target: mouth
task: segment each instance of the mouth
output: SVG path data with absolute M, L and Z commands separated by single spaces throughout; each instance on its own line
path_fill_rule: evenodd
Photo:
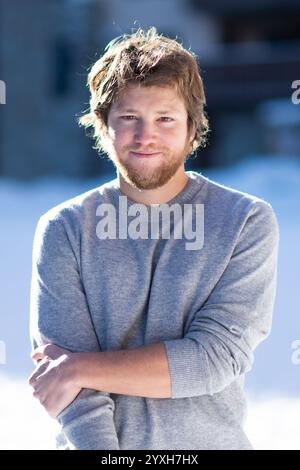
M 130 154 L 138 158 L 151 158 L 156 157 L 162 154 L 161 153 L 161 152 L 150 153 L 134 152 L 130 152 Z

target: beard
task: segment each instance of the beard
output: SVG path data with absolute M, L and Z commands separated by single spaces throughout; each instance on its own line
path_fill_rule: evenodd
M 159 152 L 163 155 L 156 157 L 160 159 L 160 164 L 155 166 L 147 163 L 147 159 L 145 157 L 144 161 L 139 161 L 139 165 L 135 165 L 134 162 L 138 157 L 129 157 L 125 159 L 120 158 L 115 152 L 110 152 L 109 157 L 111 159 L 117 170 L 128 184 L 140 190 L 147 190 L 156 189 L 166 184 L 176 173 L 183 163 L 187 160 L 191 145 L 187 140 L 184 148 L 179 152 L 171 152 L 166 148 L 151 150 L 153 149 L 146 150 L 149 152 Z M 128 149 L 126 148 L 123 153 L 128 155 L 129 151 L 133 151 L 138 152 L 139 150 Z

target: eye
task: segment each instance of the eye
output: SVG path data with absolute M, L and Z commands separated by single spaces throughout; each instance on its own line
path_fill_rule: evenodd
M 123 116 L 120 116 L 121 119 L 127 120 L 131 120 L 136 119 L 136 117 L 132 115 L 127 115 Z
M 163 122 L 170 122 L 174 120 L 175 119 L 165 116 L 164 116 L 159 119 L 163 120 Z

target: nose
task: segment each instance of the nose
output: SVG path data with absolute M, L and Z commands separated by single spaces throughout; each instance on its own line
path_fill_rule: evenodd
M 143 122 L 138 122 L 136 127 L 135 136 L 135 141 L 136 143 L 141 145 L 141 146 L 145 147 L 151 144 L 155 144 L 157 137 L 156 132 L 154 127 L 151 123 Z

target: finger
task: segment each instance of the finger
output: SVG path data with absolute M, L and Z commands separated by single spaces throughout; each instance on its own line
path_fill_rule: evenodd
M 32 358 L 38 361 L 47 356 L 51 359 L 56 359 L 62 355 L 71 352 L 58 346 L 52 343 L 48 343 L 46 344 L 41 346 L 35 349 L 32 354 Z
M 33 397 L 37 399 L 42 405 L 44 404 L 46 399 L 43 394 L 42 394 L 40 390 L 34 390 L 32 396 L 33 394 Z
M 38 347 L 32 352 L 31 357 L 33 359 L 39 360 L 46 356 L 46 355 L 50 354 L 51 347 L 52 345 L 51 343 L 47 343 Z
M 34 360 L 35 364 L 38 364 L 45 356 L 41 353 L 38 352 L 32 355 L 32 359 Z
M 28 380 L 29 385 L 34 386 L 36 385 L 36 382 L 39 376 L 42 375 L 48 366 L 50 361 L 49 360 L 48 358 L 44 358 L 40 363 L 38 366 L 29 377 Z

